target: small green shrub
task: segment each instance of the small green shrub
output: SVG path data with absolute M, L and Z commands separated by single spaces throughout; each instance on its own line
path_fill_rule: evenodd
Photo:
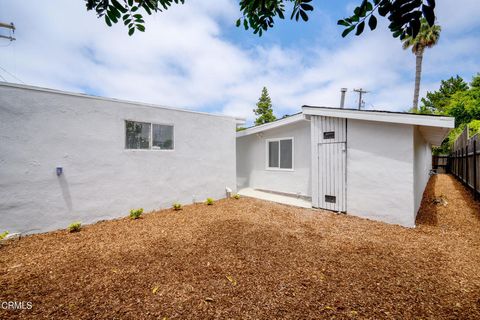
M 240 199 L 240 195 L 238 194 L 236 194 L 232 197 L 237 200 Z
M 207 198 L 205 203 L 208 205 L 213 205 L 214 203 L 214 199 L 212 198 Z
M 182 205 L 179 203 L 174 203 L 172 206 L 173 209 L 177 211 L 180 210 L 182 210 Z
M 75 222 L 71 223 L 68 227 L 68 231 L 71 233 L 75 232 L 79 232 L 81 229 L 81 223 L 79 222 Z
M 0 240 L 4 239 L 9 233 L 10 232 L 6 231 L 0 234 Z
M 130 218 L 133 220 L 139 219 L 143 213 L 144 211 L 143 207 L 138 209 L 131 209 L 130 212 Z

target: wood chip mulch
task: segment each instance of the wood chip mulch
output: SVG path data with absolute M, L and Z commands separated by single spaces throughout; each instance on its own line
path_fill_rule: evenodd
M 145 215 L 139 220 L 120 219 L 87 226 L 77 233 L 62 231 L 29 236 L 0 247 L 0 301 L 31 301 L 33 308 L 26 310 L 8 310 L 0 308 L 0 319 L 255 319 L 480 319 L 480 206 L 460 183 L 447 174 L 432 177 L 425 193 L 417 228 L 411 229 L 323 211 L 296 208 L 248 198 L 221 200 L 210 206 L 199 204 L 187 206 L 181 211 L 164 210 Z

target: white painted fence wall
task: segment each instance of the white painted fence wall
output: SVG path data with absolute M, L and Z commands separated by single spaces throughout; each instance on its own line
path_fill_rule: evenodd
M 346 212 L 346 159 L 347 127 L 347 120 L 343 118 L 339 118 L 318 116 L 311 116 L 312 166 L 312 206 L 314 207 L 343 212 Z M 334 136 L 328 137 L 329 134 Z
M 74 221 L 89 223 L 128 215 L 129 209 L 143 207 L 148 211 L 171 206 L 173 202 L 192 203 L 194 196 L 196 201 L 203 201 L 206 197 L 221 198 L 225 196 L 225 186 L 235 189 L 236 176 L 235 143 L 235 118 L 212 115 L 97 98 L 39 90 L 31 87 L 0 84 L 0 231 L 7 230 L 11 232 L 40 232 L 62 228 Z M 173 124 L 175 128 L 175 151 L 125 150 L 125 123 L 126 119 L 138 121 Z M 58 178 L 54 169 L 58 166 L 64 167 L 64 174 Z

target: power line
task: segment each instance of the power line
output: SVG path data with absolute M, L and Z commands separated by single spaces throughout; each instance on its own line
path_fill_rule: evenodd
M 4 23 L 0 22 L 0 27 L 1 27 L 13 30 L 14 31 L 16 29 L 13 23 L 7 24 L 9 23 Z
M 16 29 L 14 24 L 13 23 L 6 23 L 0 22 L 0 28 L 2 28 L 9 29 L 10 33 L 10 36 L 0 35 L 0 39 L 5 39 L 10 40 L 9 44 L 5 46 L 0 46 L 3 47 L 7 47 L 15 40 L 16 40 L 13 36 L 14 33 Z M 22 83 L 25 84 L 22 80 L 17 77 L 2 67 L 0 65 L 0 69 Z M 8 81 L 3 77 L 0 73 L 0 78 L 4 80 L 2 81 Z
M 3 38 L 12 41 L 16 40 L 13 36 L 14 31 L 15 33 L 16 28 L 12 21 L 10 24 L 6 23 L 0 22 L 0 28 L 5 28 L 10 30 L 10 36 L 0 35 L 0 38 Z
M 12 41 L 16 40 L 17 39 L 11 36 L 8 36 L 0 35 L 0 38 L 2 38 Z
M 22 83 L 22 84 L 26 84 L 26 83 L 17 77 L 13 74 L 8 71 L 2 67 L 0 65 L 0 69 L 2 70 L 14 78 Z M 6 82 L 5 78 L 1 77 L 5 80 Z

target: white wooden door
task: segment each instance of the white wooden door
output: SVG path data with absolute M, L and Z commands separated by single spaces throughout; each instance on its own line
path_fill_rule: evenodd
M 319 116 L 315 116 L 311 118 L 312 132 L 312 206 L 335 211 L 346 212 L 346 200 L 347 194 L 346 189 L 346 185 L 347 127 L 347 119 Z
M 318 144 L 319 158 L 318 156 L 319 175 L 318 184 L 319 196 L 318 202 L 320 208 L 336 211 L 346 212 L 346 178 L 346 143 L 335 142 L 333 143 L 322 143 Z

